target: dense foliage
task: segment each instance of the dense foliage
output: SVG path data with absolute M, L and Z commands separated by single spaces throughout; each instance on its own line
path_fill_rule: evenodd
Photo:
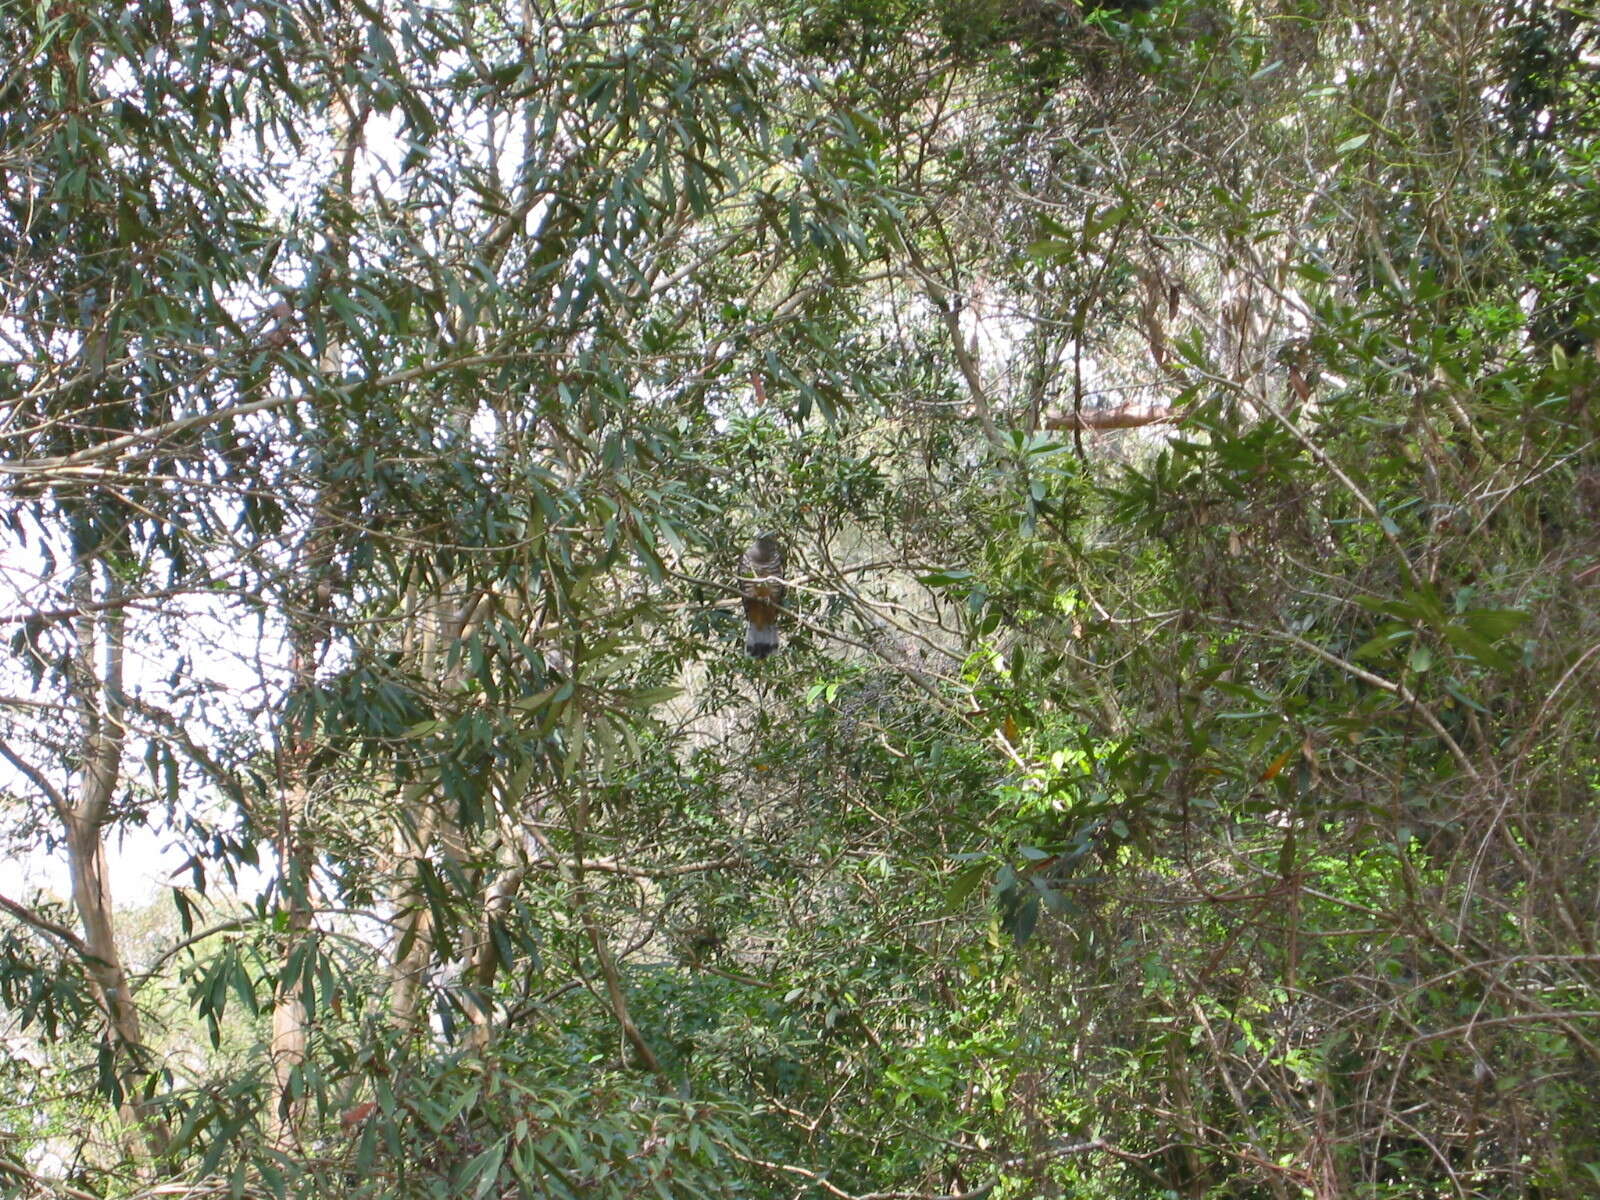
M 22 1196 L 1083 1197 L 1586 1197 L 1600 1191 L 1600 688 L 1600 24 L 1587 2 L 1287 0 L 815 0 L 287 0 L 99 5 L 0 5 L 0 399 L 0 620 L 11 645 L 0 688 L 0 957 L 0 1182 Z M 764 530 L 788 552 L 781 652 L 744 656 L 739 555 Z M 154 862 L 163 881 L 153 901 L 129 877 Z

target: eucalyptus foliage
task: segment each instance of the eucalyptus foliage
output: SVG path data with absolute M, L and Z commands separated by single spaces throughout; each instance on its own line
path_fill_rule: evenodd
M 0 884 L 1 1178 L 25 1196 L 1584 1197 L 1600 1184 L 1595 587 L 1600 587 L 1594 13 L 1535 0 L 820 3 L 256 2 L 1 7 L 0 224 L 5 666 L 0 691 L 0 840 L 21 871 Z M 790 574 L 780 655 L 744 657 L 737 562 L 759 531 L 778 530 Z M 134 857 L 161 865 L 155 904 L 136 896 Z

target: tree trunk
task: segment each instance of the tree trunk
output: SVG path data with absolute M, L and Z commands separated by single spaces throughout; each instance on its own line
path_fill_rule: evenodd
M 279 878 L 287 935 L 275 998 L 271 1055 L 276 1100 L 268 1126 L 274 1142 L 282 1150 L 292 1143 L 306 1107 L 299 1090 L 299 1071 L 307 1057 L 310 1010 L 304 981 L 309 967 L 305 957 L 316 952 L 312 931 L 315 842 L 307 819 L 314 785 L 315 722 L 298 702 L 312 695 L 317 685 L 318 664 L 331 639 L 336 578 L 333 567 L 339 536 L 337 485 L 325 477 L 311 481 L 316 491 L 311 522 L 290 573 L 286 610 L 290 656 L 289 683 L 277 743 L 278 833 Z M 331 205 L 351 204 L 354 163 L 366 110 L 358 113 L 340 81 L 332 80 L 330 132 L 338 164 L 323 197 Z M 342 343 L 331 327 L 318 360 L 322 379 L 336 379 L 342 370 Z M 349 248 L 335 234 L 311 292 L 313 297 L 329 286 L 331 264 L 342 262 Z M 330 60 L 336 64 L 350 55 L 348 31 L 341 45 L 330 44 Z
M 148 1104 L 132 1098 L 142 1091 L 149 1069 L 139 1016 L 116 937 L 113 901 L 106 866 L 103 836 L 120 778 L 125 739 L 123 685 L 125 615 L 121 607 L 121 584 L 109 569 L 104 604 L 96 604 L 93 579 L 96 562 L 81 564 L 74 585 L 74 599 L 85 613 L 76 620 L 77 645 L 72 682 L 79 710 L 80 780 L 75 804 L 64 795 L 55 798 L 66 835 L 73 899 L 82 926 L 88 971 L 105 1018 L 121 1112 L 128 1124 L 125 1139 L 132 1153 L 160 1153 L 170 1136 Z

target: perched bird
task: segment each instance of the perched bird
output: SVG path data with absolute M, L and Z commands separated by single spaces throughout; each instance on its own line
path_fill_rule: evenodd
M 763 658 L 777 651 L 779 644 L 776 620 L 787 589 L 781 578 L 784 567 L 784 554 L 774 534 L 763 533 L 746 549 L 741 562 L 741 596 L 747 621 L 746 650 L 752 657 Z

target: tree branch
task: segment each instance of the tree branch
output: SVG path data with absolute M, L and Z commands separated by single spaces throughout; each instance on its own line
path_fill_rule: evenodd
M 70 929 L 7 897 L 0 895 L 0 908 L 24 923 L 52 936 L 65 944 L 85 961 L 98 961 L 81 938 Z
M 1099 431 L 1132 428 L 1163 423 L 1177 423 L 1184 414 L 1171 408 L 1153 409 L 1131 406 L 1121 406 L 1116 408 L 1078 411 L 1047 416 L 1043 423 L 1046 429 L 1074 431 Z

